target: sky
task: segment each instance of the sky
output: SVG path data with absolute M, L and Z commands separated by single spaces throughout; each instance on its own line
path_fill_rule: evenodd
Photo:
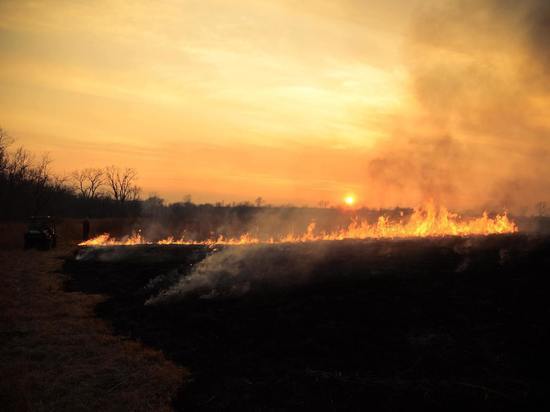
M 254 200 L 259 195 L 271 204 L 315 204 L 324 200 L 336 205 L 352 192 L 359 203 L 369 206 L 407 205 L 435 196 L 464 207 L 498 198 L 506 208 L 518 203 L 509 196 L 514 184 L 529 187 L 529 202 L 534 202 L 547 182 L 533 176 L 545 172 L 548 125 L 543 114 L 548 107 L 547 92 L 529 93 L 527 108 L 519 113 L 496 107 L 507 101 L 523 102 L 508 85 L 524 86 L 525 80 L 517 80 L 528 54 L 518 10 L 502 17 L 493 2 L 397 0 L 322 0 L 78 1 L 48 1 L 0 0 L 0 125 L 30 151 L 50 154 L 54 172 L 65 175 L 76 169 L 114 165 L 136 168 L 144 197 L 152 193 L 174 202 L 189 194 L 198 202 Z M 539 167 L 518 180 L 509 173 L 544 151 Z M 515 123 L 525 145 L 515 136 L 508 138 L 510 116 L 522 118 Z M 505 152 L 513 166 L 498 174 L 493 171 Z M 460 18 L 472 25 L 480 24 L 479 34 L 472 36 Z M 517 37 L 503 38 L 510 26 L 519 33 Z M 495 126 L 501 115 L 508 119 L 505 126 Z M 512 186 L 511 190 L 498 191 L 500 184 Z M 540 2 L 527 0 L 535 8 Z

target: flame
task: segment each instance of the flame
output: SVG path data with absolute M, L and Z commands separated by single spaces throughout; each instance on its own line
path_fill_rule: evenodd
M 485 211 L 481 217 L 464 219 L 457 214 L 449 212 L 445 207 L 437 207 L 432 203 L 428 203 L 425 207 L 416 209 L 407 221 L 391 221 L 388 217 L 380 216 L 376 222 L 370 223 L 365 220 L 354 219 L 347 227 L 331 232 L 316 232 L 316 222 L 311 222 L 303 234 L 289 234 L 277 238 L 261 239 L 250 234 L 246 233 L 239 237 L 228 238 L 220 236 L 203 241 L 190 240 L 184 237 L 178 238 L 170 237 L 156 242 L 148 241 L 139 233 L 120 239 L 113 238 L 108 234 L 103 234 L 79 244 L 81 246 L 102 246 L 152 244 L 165 245 L 175 244 L 186 245 L 236 245 L 266 243 L 292 243 L 330 240 L 384 238 L 428 237 L 485 235 L 513 233 L 518 231 L 517 225 L 509 219 L 506 213 L 498 215 L 491 219 Z

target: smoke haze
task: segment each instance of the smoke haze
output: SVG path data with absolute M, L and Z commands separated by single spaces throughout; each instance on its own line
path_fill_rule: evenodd
M 535 0 L 520 2 L 487 0 L 483 1 L 463 0 L 434 6 L 419 11 L 410 33 L 410 41 L 406 46 L 406 57 L 415 109 L 397 115 L 388 138 L 375 148 L 375 154 L 368 164 L 367 173 L 377 190 L 393 201 L 405 193 L 418 202 L 431 197 L 456 207 L 505 207 L 515 210 L 548 199 L 549 171 L 549 123 L 546 114 L 550 105 L 550 49 L 547 42 L 550 37 L 550 6 L 547 1 Z
M 306 284 L 310 279 L 315 265 L 324 255 L 327 246 L 320 244 L 313 248 L 300 245 L 285 245 L 281 246 L 265 245 L 251 245 L 240 247 L 232 247 L 213 253 L 194 267 L 189 275 L 180 277 L 178 281 L 171 287 L 149 300 L 147 304 L 152 304 L 191 297 L 196 297 L 208 299 L 219 298 L 238 297 L 252 292 L 257 293 L 263 290 L 269 290 Z

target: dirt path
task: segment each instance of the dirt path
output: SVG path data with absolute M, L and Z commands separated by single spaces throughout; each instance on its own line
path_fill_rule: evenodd
M 171 400 L 181 385 L 185 372 L 166 360 L 162 354 L 134 342 L 113 336 L 109 326 L 94 316 L 94 306 L 102 300 L 101 296 L 65 292 L 62 287 L 63 276 L 60 272 L 64 257 L 71 253 L 72 247 L 67 245 L 50 252 L 13 250 L 0 251 L 0 404 L 2 410 L 27 411 L 86 411 L 90 410 L 113 411 L 117 410 L 154 411 L 171 410 Z

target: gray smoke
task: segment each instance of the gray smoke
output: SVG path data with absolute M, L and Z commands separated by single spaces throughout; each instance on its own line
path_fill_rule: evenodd
M 418 201 L 428 198 L 436 198 L 454 207 L 504 207 L 515 209 L 549 199 L 550 167 L 550 125 L 546 114 L 550 105 L 550 2 L 541 0 L 512 1 L 482 0 L 460 0 L 438 5 L 420 11 L 410 31 L 406 54 L 407 65 L 411 80 L 411 91 L 417 106 L 414 120 L 406 114 L 397 117 L 388 140 L 380 143 L 367 167 L 367 173 L 373 183 L 380 190 L 399 192 Z
M 217 298 L 238 297 L 248 293 L 300 285 L 308 282 L 312 275 L 312 269 L 315 265 L 324 255 L 325 247 L 321 244 L 314 248 L 294 244 L 288 245 L 259 245 L 229 247 L 210 255 L 195 266 L 190 274 L 183 276 L 171 287 L 148 300 L 146 304 L 153 304 L 182 299 L 188 297 L 197 297 L 206 299 Z

